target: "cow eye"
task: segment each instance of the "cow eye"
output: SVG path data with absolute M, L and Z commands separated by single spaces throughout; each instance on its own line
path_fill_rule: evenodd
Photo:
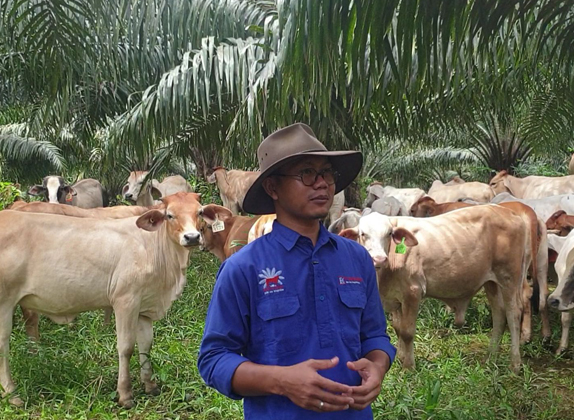
M 173 215 L 168 213 L 167 215 L 167 219 L 170 220 L 174 219 L 174 216 Z

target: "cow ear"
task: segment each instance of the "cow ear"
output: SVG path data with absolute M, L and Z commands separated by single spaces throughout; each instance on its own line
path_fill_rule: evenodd
M 430 206 L 427 210 L 427 217 L 430 217 L 434 216 L 435 212 L 435 208 L 431 207 Z
M 152 232 L 158 230 L 164 221 L 165 216 L 163 212 L 159 210 L 150 210 L 145 213 L 136 220 L 136 225 L 141 229 Z
M 67 185 L 67 186 L 64 187 L 64 192 L 65 190 L 66 194 L 71 194 L 73 196 L 77 196 L 77 191 L 72 187 Z
M 30 187 L 28 191 L 28 194 L 34 196 L 36 196 L 44 193 L 45 192 L 45 188 L 41 185 L 35 185 L 31 187 Z
M 214 204 L 208 204 L 210 205 L 203 206 L 200 211 L 200 215 L 210 226 L 214 223 L 216 219 L 219 220 L 224 221 L 229 218 L 233 216 L 232 212 L 228 209 L 224 207 Z
M 125 195 L 129 189 L 129 184 L 126 184 L 122 189 L 122 195 Z
M 359 236 L 358 232 L 359 231 L 354 228 L 348 228 L 343 230 L 339 233 L 339 237 L 340 236 L 350 239 L 354 241 L 357 241 Z
M 150 192 L 154 200 L 159 200 L 162 198 L 162 194 L 160 190 L 153 186 L 150 187 Z
M 406 229 L 401 227 L 396 227 L 398 228 L 394 228 L 391 235 L 394 242 L 397 244 L 401 243 L 403 238 L 405 239 L 405 245 L 412 247 L 418 245 L 418 241 L 411 232 Z

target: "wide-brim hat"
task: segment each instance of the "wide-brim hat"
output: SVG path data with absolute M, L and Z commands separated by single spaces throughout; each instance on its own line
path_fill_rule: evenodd
M 257 154 L 261 173 L 247 192 L 242 205 L 244 211 L 253 214 L 268 214 L 275 213 L 274 201 L 263 188 L 263 181 L 273 174 L 275 170 L 292 160 L 306 156 L 319 156 L 328 157 L 333 168 L 340 174 L 335 186 L 335 194 L 343 190 L 354 180 L 361 170 L 363 160 L 362 153 L 358 151 L 330 151 L 318 140 L 310 127 L 301 123 L 297 123 L 276 131 L 263 140 L 258 149 Z

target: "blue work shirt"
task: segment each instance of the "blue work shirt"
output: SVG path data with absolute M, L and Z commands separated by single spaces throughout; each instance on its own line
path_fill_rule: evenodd
M 207 314 L 203 339 L 199 351 L 198 364 L 199 372 L 207 384 L 227 396 L 236 399 L 243 398 L 232 391 L 232 378 L 237 366 L 246 361 L 267 365 L 289 366 L 311 359 L 330 359 L 337 355 L 340 360 L 337 366 L 318 373 L 332 380 L 353 386 L 362 384 L 358 373 L 347 368 L 346 361 L 357 361 L 375 348 L 387 352 L 392 363 L 396 352 L 386 332 L 386 322 L 378 292 L 373 262 L 367 251 L 355 242 L 330 233 L 322 226 L 315 247 L 309 239 L 275 221 L 272 232 L 251 243 L 225 261 L 220 268 Z M 244 398 L 244 414 L 246 419 L 313 419 L 318 418 L 341 419 L 372 419 L 372 408 L 325 413 L 318 413 L 298 407 L 286 397 L 275 395 Z

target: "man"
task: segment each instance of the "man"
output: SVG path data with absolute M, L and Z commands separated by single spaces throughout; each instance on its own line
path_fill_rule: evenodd
M 373 263 L 366 250 L 356 243 L 328 232 L 320 222 L 327 215 L 335 193 L 343 190 L 358 174 L 362 165 L 361 152 L 346 151 L 330 152 L 316 139 L 312 130 L 304 124 L 294 124 L 273 133 L 262 142 L 258 150 L 261 173 L 247 193 L 244 202 L 244 210 L 254 214 L 277 213 L 272 232 L 251 243 L 225 261 L 220 268 L 208 312 L 198 360 L 199 370 L 206 383 L 231 398 L 244 398 L 245 419 L 372 419 L 371 404 L 380 392 L 380 385 L 394 358 L 395 351 L 386 332 L 386 323 L 378 293 Z

